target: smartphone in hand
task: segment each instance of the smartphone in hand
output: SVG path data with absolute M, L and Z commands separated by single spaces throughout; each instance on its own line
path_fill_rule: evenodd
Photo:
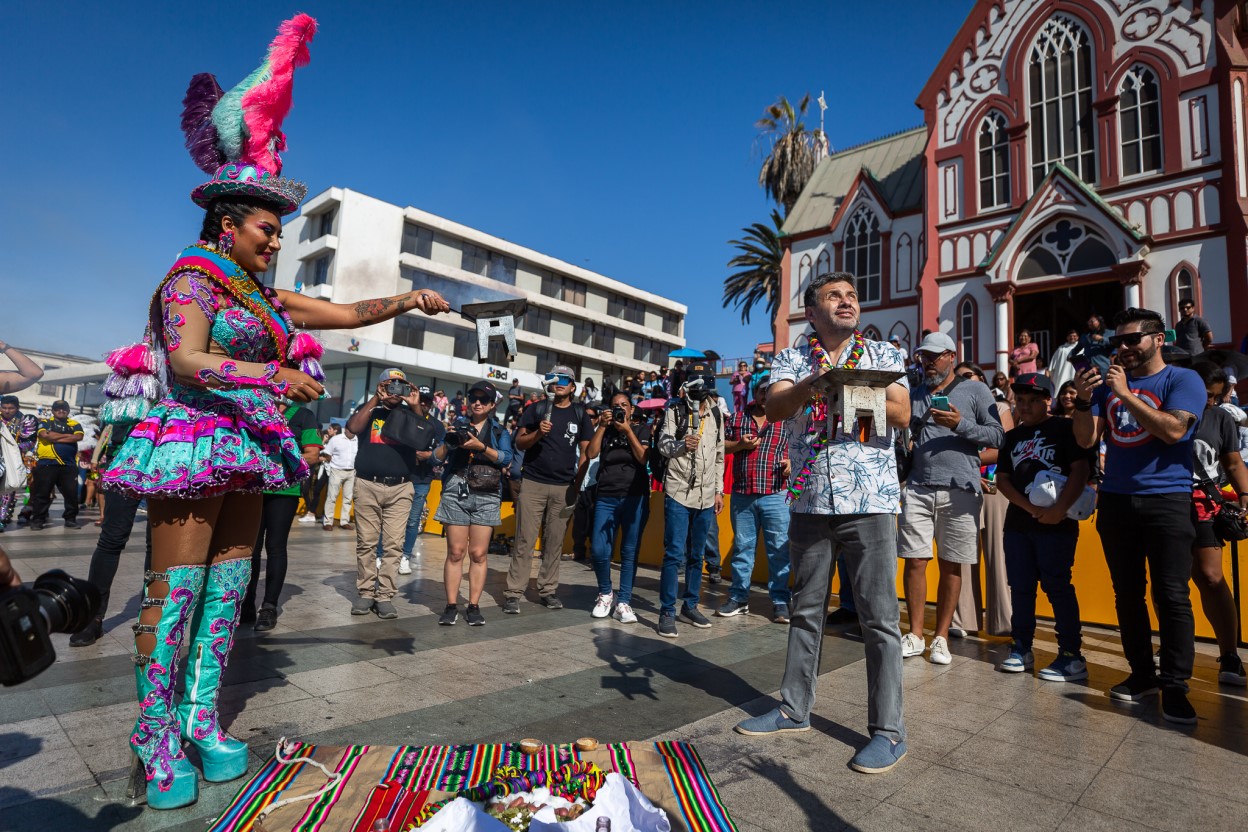
M 932 399 L 931 407 L 933 410 L 948 411 L 950 410 L 950 405 L 949 398 L 944 395 L 934 395 Z

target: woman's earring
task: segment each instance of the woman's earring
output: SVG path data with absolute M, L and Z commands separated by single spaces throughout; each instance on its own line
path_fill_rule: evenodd
M 232 231 L 224 231 L 219 235 L 218 242 L 218 251 L 223 255 L 228 257 L 231 253 L 234 245 L 234 236 Z

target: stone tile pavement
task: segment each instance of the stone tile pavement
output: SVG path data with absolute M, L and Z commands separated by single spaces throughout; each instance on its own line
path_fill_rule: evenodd
M 282 735 L 320 743 L 455 743 L 536 737 L 559 742 L 587 735 L 609 740 L 686 739 L 696 744 L 742 832 L 839 829 L 1198 830 L 1243 829 L 1248 808 L 1248 698 L 1242 689 L 1218 688 L 1212 646 L 1200 645 L 1192 696 L 1201 722 L 1188 730 L 1162 723 L 1155 702 L 1133 707 L 1115 706 L 1103 693 L 1126 669 L 1112 631 L 1086 632 L 1092 676 L 1088 684 L 1054 684 L 994 672 L 1002 640 L 955 640 L 953 665 L 941 668 L 918 658 L 907 660 L 904 675 L 910 754 L 893 772 L 875 777 L 856 774 L 845 764 L 867 735 L 862 643 L 846 630 L 828 633 L 812 732 L 776 739 L 741 737 L 730 730 L 740 718 L 770 709 L 783 668 L 786 631 L 760 615 L 715 620 L 710 631 L 684 626 L 675 642 L 655 636 L 657 572 L 643 567 L 637 581 L 637 626 L 589 618 L 595 592 L 592 574 L 583 564 L 563 563 L 563 612 L 526 604 L 518 617 L 499 614 L 506 559 L 491 556 L 483 628 L 441 627 L 443 541 L 425 536 L 411 576 L 401 577 L 397 621 L 350 616 L 354 535 L 295 524 L 284 608 L 276 630 L 262 635 L 243 629 L 222 692 L 223 724 L 251 746 L 253 770 L 268 758 Z M 141 524 L 119 572 L 103 641 L 77 650 L 57 635 L 58 664 L 24 686 L 0 690 L 0 830 L 204 830 L 241 784 L 204 784 L 198 805 L 160 814 L 121 802 L 130 753 L 126 742 L 136 713 L 130 646 L 141 570 Z M 54 566 L 84 577 L 96 534 L 91 529 L 8 532 L 0 539 L 27 580 Z M 1037 644 L 1038 665 L 1056 650 L 1051 631 Z M 704 607 L 716 607 L 724 593 L 704 584 Z M 765 593 L 755 594 L 754 609 L 769 611 Z

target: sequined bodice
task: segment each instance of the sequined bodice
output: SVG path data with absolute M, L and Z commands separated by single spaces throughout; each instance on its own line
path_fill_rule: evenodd
M 240 307 L 222 307 L 215 313 L 211 329 L 211 339 L 223 349 L 231 358 L 243 361 L 263 363 L 278 359 L 272 336 L 263 323 L 248 310 Z

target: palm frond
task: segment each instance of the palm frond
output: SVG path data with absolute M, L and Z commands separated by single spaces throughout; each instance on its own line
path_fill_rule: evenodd
M 724 280 L 723 307 L 733 306 L 740 310 L 742 323 L 749 324 L 752 310 L 760 303 L 765 303 L 774 334 L 774 322 L 780 301 L 781 262 L 783 255 L 783 246 L 778 232 L 783 224 L 783 217 L 775 209 L 771 213 L 771 225 L 756 222 L 742 229 L 742 237 L 728 242 L 740 252 L 726 264 L 731 268 L 739 269 Z

